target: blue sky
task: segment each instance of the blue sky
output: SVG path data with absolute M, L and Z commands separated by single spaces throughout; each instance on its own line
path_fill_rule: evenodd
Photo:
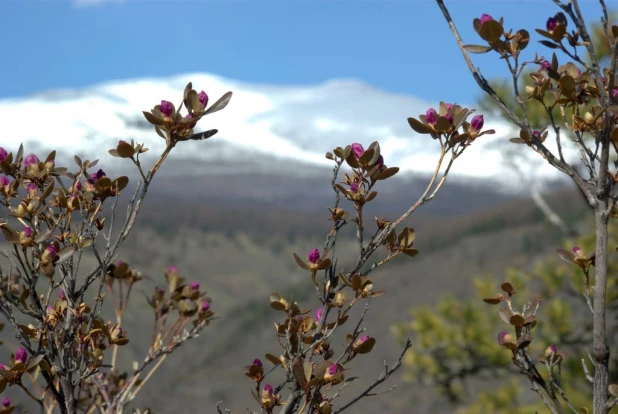
M 357 78 L 389 91 L 414 95 L 424 99 L 469 102 L 479 95 L 441 13 L 433 0 L 320 0 L 241 1 L 237 0 L 152 1 L 142 0 L 1 0 L 0 12 L 2 63 L 0 67 L 0 98 L 23 96 L 47 89 L 84 87 L 109 80 L 151 76 L 165 76 L 191 72 L 208 72 L 243 81 L 273 84 L 312 84 L 335 78 Z M 483 13 L 506 17 L 506 27 L 528 28 L 536 41 L 540 37 L 531 29 L 544 26 L 546 18 L 558 10 L 550 0 L 445 0 L 467 44 L 478 42 L 479 38 L 472 28 L 472 19 Z M 476 55 L 475 61 L 487 75 L 498 74 L 503 64 L 493 55 Z M 598 0 L 581 0 L 587 18 L 599 17 Z M 549 55 L 546 49 L 531 43 L 528 59 L 536 48 Z

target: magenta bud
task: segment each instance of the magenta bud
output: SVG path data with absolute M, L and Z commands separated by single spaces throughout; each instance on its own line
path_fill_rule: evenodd
M 252 365 L 258 366 L 259 367 L 263 367 L 263 364 L 261 360 L 256 358 L 253 362 Z
M 352 147 L 352 150 L 357 158 L 359 158 L 363 155 L 364 151 L 364 150 L 363 146 L 359 143 L 353 143 L 351 147 Z
M 168 273 L 174 273 L 178 271 L 177 266 L 173 265 L 168 268 Z
M 190 287 L 194 290 L 198 290 L 200 286 L 200 284 L 196 281 L 195 281 L 191 283 Z
M 46 248 L 46 252 L 52 260 L 56 257 L 57 251 L 54 245 L 51 245 Z
M 453 104 L 449 103 L 445 103 L 445 107 L 446 107 L 448 113 L 452 112 Z
M 207 106 L 209 98 L 205 91 L 202 90 L 199 94 L 198 97 L 199 102 L 205 107 Z
M 25 227 L 23 231 L 23 234 L 27 237 L 31 237 L 33 233 L 33 230 L 29 227 Z
M 7 158 L 8 154 L 6 150 L 2 147 L 0 147 L 0 162 L 4 161 Z
M 545 60 L 541 63 L 541 69 L 546 70 L 550 69 L 551 67 L 551 63 L 549 61 Z
M 572 249 L 573 253 L 576 254 L 581 250 L 578 246 L 574 246 Z
M 534 136 L 538 138 L 542 137 L 541 136 L 541 132 L 538 130 L 534 130 L 533 133 Z
M 27 352 L 23 347 L 19 347 L 15 355 L 15 359 L 25 364 L 27 360 L 28 356 Z
M 546 30 L 550 32 L 554 30 L 558 22 L 557 21 L 554 17 L 549 17 L 546 23 Z
M 361 344 L 363 343 L 371 337 L 368 335 L 364 335 L 366 336 L 363 336 L 358 339 L 358 343 Z
M 358 192 L 358 183 L 354 182 L 350 184 L 350 187 L 351 191 L 355 193 Z
M 612 96 L 614 100 L 618 100 L 618 89 L 613 89 L 612 94 Z
M 307 257 L 309 261 L 313 264 L 316 264 L 320 259 L 320 254 L 318 249 L 317 248 L 313 248 L 308 254 Z
M 323 310 L 324 309 L 320 308 L 316 310 L 315 314 L 315 318 L 316 322 L 318 322 L 320 321 L 322 316 Z
M 481 130 L 484 124 L 484 120 L 483 115 L 477 115 L 472 118 L 471 122 L 471 126 L 472 130 L 477 132 Z
M 5 408 L 7 408 L 11 406 L 11 401 L 8 397 L 4 397 L 2 400 L 2 406 Z
M 36 155 L 34 154 L 30 154 L 25 158 L 24 163 L 25 167 L 27 168 L 31 165 L 40 163 L 40 161 Z
M 330 375 L 334 375 L 337 374 L 338 370 L 338 366 L 337 364 L 333 364 L 328 367 L 328 372 Z
M 161 113 L 167 117 L 171 117 L 173 113 L 173 106 L 171 102 L 164 100 L 162 100 L 159 107 Z
M 444 116 L 449 122 L 451 125 L 453 122 L 453 117 L 451 113 L 449 112 L 450 113 L 446 113 Z
M 201 306 L 201 311 L 204 312 L 208 311 L 210 307 L 210 303 L 208 302 L 203 302 Z
M 273 395 L 274 390 L 272 386 L 269 384 L 265 384 L 263 391 L 270 395 Z
M 58 298 L 62 300 L 65 298 L 65 294 L 63 290 L 59 290 L 58 293 Z
M 0 177 L 0 185 L 3 187 L 8 187 L 10 185 L 10 181 L 8 177 L 3 175 L 4 176 Z
M 492 16 L 487 14 L 482 14 L 480 18 L 481 25 L 482 25 L 488 21 L 494 20 Z
M 426 111 L 426 115 L 425 113 L 427 123 L 434 126 L 437 120 L 437 113 L 435 109 L 433 108 L 431 108 Z

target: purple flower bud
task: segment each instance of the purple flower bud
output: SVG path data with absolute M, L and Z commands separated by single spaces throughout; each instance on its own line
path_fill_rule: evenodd
M 350 188 L 354 193 L 358 192 L 358 183 L 354 182 L 350 184 Z
M 256 358 L 253 362 L 252 365 L 258 366 L 259 367 L 263 367 L 262 361 L 261 360 Z
M 541 69 L 546 70 L 550 69 L 552 65 L 551 64 L 548 60 L 544 60 L 541 64 Z
M 106 177 L 106 173 L 101 169 L 99 169 L 96 173 L 96 180 L 98 180 L 104 177 Z
M 0 363 L 0 370 L 6 370 L 6 368 L 7 368 L 4 364 Z
M 549 17 L 546 23 L 546 30 L 550 32 L 554 30 L 557 24 L 557 20 L 553 17 Z
M 612 96 L 614 100 L 618 100 L 618 89 L 613 89 L 612 94 Z
M 316 310 L 315 314 L 315 318 L 316 322 L 318 322 L 320 321 L 322 316 L 323 310 L 324 309 L 320 308 Z
M 431 108 L 427 110 L 425 115 L 427 123 L 431 125 L 435 125 L 437 118 L 437 113 L 435 109 L 433 108 Z
M 193 115 L 189 113 L 189 114 L 186 115 L 185 119 L 190 119 L 194 118 L 194 115 Z M 198 121 L 194 122 L 190 124 L 189 125 L 190 128 L 194 128 L 196 126 L 197 122 Z
M 274 391 L 273 387 L 269 384 L 265 384 L 263 391 L 270 395 L 272 395 Z
M 63 300 L 65 298 L 65 294 L 63 290 L 59 290 L 58 293 L 58 295 L 59 299 Z
M 27 360 L 28 356 L 27 352 L 23 347 L 19 347 L 15 355 L 15 359 L 25 364 Z
M 359 158 L 363 155 L 364 151 L 364 150 L 363 146 L 359 143 L 353 143 L 351 147 L 352 147 L 352 150 L 357 158 Z
M 368 335 L 364 335 L 366 336 L 363 336 L 358 339 L 358 343 L 361 344 L 363 343 L 371 337 Z
M 29 227 L 25 227 L 23 231 L 23 234 L 27 237 L 31 237 L 33 233 L 32 229 Z
M 171 102 L 164 100 L 162 100 L 159 107 L 160 111 L 167 117 L 171 117 L 173 113 L 173 106 Z
M 448 113 L 452 112 L 453 104 L 449 103 L 445 103 L 446 108 Z
M 481 25 L 482 25 L 488 21 L 494 20 L 492 16 L 487 14 L 482 14 L 480 18 Z
M 581 250 L 578 246 L 574 246 L 572 249 L 573 253 L 576 254 Z
M 548 349 L 553 353 L 557 353 L 558 351 L 558 349 L 556 345 L 552 344 L 550 345 L 549 345 Z
M 177 266 L 173 265 L 168 268 L 168 273 L 174 273 L 178 271 Z
M 24 164 L 27 169 L 31 164 L 36 164 L 40 163 L 40 161 L 36 155 L 32 153 L 25 157 Z
M 328 372 L 330 375 L 334 375 L 337 374 L 338 370 L 338 366 L 337 364 L 333 364 L 328 367 Z
M 54 245 L 51 245 L 47 247 L 46 250 L 47 253 L 52 259 L 56 257 L 57 251 Z
M 208 311 L 210 307 L 210 303 L 206 301 L 202 303 L 201 307 L 201 311 L 204 312 Z
M 76 190 L 78 190 L 78 191 L 82 189 L 82 185 L 81 182 L 78 181 L 75 185 Z
M 313 248 L 308 254 L 307 257 L 309 261 L 313 264 L 316 264 L 320 259 L 320 254 L 318 249 L 317 248 Z
M 198 290 L 200 286 L 200 285 L 197 281 L 193 281 L 195 282 L 192 282 L 190 286 L 191 286 L 191 289 L 196 290 Z
M 484 124 L 484 120 L 483 115 L 477 115 L 472 118 L 471 122 L 471 126 L 472 130 L 477 132 L 481 130 Z
M 0 185 L 3 187 L 8 187 L 10 185 L 10 181 L 8 177 L 3 175 L 4 176 L 0 177 Z
M 38 189 L 36 184 L 32 183 L 31 183 L 27 185 L 27 189 L 28 193 L 32 192 L 36 192 L 37 190 Z
M 449 122 L 451 125 L 453 122 L 453 117 L 451 113 L 449 112 L 450 113 L 446 113 L 444 116 Z
M 205 91 L 202 90 L 199 94 L 198 97 L 199 102 L 205 107 L 207 106 L 209 98 Z
M 4 161 L 7 158 L 8 154 L 6 150 L 2 147 L 0 147 L 0 162 Z
M 5 408 L 7 408 L 11 406 L 11 401 L 8 397 L 4 397 L 2 400 L 2 406 Z

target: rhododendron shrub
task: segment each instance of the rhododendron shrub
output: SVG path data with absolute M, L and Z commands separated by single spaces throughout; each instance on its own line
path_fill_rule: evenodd
M 120 210 L 118 198 L 128 187 L 129 179 L 125 176 L 109 177 L 98 161 L 83 160 L 76 155 L 72 166 L 57 166 L 55 150 L 45 157 L 32 153 L 25 155 L 23 145 L 15 152 L 0 147 L 0 219 L 0 228 L 10 247 L 1 252 L 0 273 L 0 312 L 11 328 L 4 333 L 13 333 L 20 347 L 2 353 L 6 358 L 0 365 L 0 393 L 11 387 L 18 387 L 46 413 L 106 412 L 120 413 L 137 395 L 165 359 L 184 342 L 196 337 L 212 320 L 211 300 L 198 282 L 188 282 L 176 266 L 169 266 L 147 301 L 152 309 L 153 330 L 147 354 L 130 370 L 117 365 L 117 352 L 133 338 L 122 326 L 122 320 L 135 285 L 142 281 L 143 273 L 121 259 L 119 248 L 129 235 L 156 173 L 175 147 L 189 140 L 202 140 L 215 135 L 215 129 L 197 133 L 193 129 L 205 116 L 225 108 L 231 97 L 229 92 L 208 108 L 208 95 L 203 91 L 198 93 L 188 84 L 178 109 L 169 101 L 164 100 L 144 115 L 165 142 L 165 149 L 148 170 L 139 156 L 149 150 L 142 144 L 121 140 L 109 152 L 112 156 L 121 158 L 134 165 L 141 177 L 126 208 Z M 4 397 L 0 413 L 11 413 L 17 406 L 17 402 Z M 114 309 L 115 321 L 106 321 L 100 316 L 104 304 Z M 84 254 L 93 254 L 97 264 L 92 268 L 84 268 L 81 259 Z

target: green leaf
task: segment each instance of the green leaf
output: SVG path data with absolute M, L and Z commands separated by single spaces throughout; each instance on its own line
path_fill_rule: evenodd
M 486 53 L 492 50 L 492 47 L 488 46 L 476 45 L 464 45 L 463 47 L 468 51 L 471 53 L 480 54 Z

